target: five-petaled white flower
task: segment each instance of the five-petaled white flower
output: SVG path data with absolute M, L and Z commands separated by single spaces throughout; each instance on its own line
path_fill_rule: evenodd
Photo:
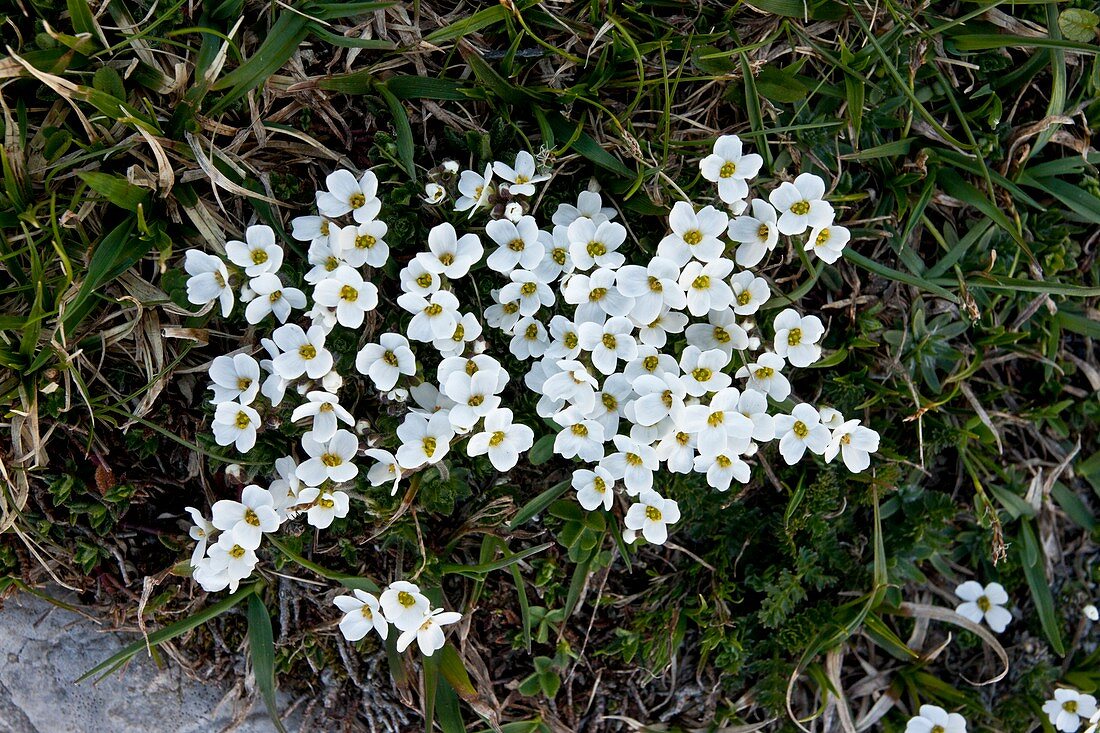
M 372 283 L 366 282 L 358 271 L 347 265 L 341 265 L 327 278 L 316 284 L 313 296 L 316 303 L 335 310 L 337 321 L 342 325 L 349 328 L 357 328 L 362 325 L 366 312 L 376 309 L 378 302 L 378 288 Z
M 796 463 L 802 458 L 807 448 L 812 452 L 819 455 L 823 454 L 829 445 L 830 437 L 829 429 L 820 424 L 820 415 L 814 407 L 806 403 L 800 403 L 794 407 L 790 415 L 775 415 L 774 420 L 776 436 L 780 438 L 779 447 L 780 453 L 788 465 Z
M 279 276 L 274 273 L 263 273 L 253 278 L 248 285 L 254 296 L 248 303 L 246 309 L 246 320 L 252 324 L 259 324 L 269 313 L 274 314 L 280 323 L 286 323 L 292 309 L 303 309 L 306 305 L 306 296 L 300 289 L 284 286 Z
M 397 436 L 402 442 L 395 455 L 400 466 L 405 469 L 414 469 L 424 465 L 437 463 L 445 456 L 455 435 L 448 413 L 441 411 L 432 414 L 428 417 L 411 412 L 406 415 L 404 420 L 397 430 Z
M 446 222 L 433 227 L 428 234 L 428 252 L 418 254 L 417 258 L 427 270 L 454 279 L 464 277 L 473 265 L 481 261 L 484 251 L 480 240 L 476 234 L 468 233 L 459 238 L 452 224 Z
M 598 465 L 591 469 L 578 469 L 574 471 L 571 483 L 572 487 L 576 492 L 578 501 L 584 509 L 591 511 L 601 507 L 608 512 L 611 508 L 614 498 L 614 485 L 615 481 L 607 469 Z
M 828 264 L 834 264 L 842 254 L 844 248 L 850 240 L 851 235 L 848 229 L 842 226 L 829 224 L 818 226 L 812 229 L 805 245 L 807 253 L 814 254 Z
M 859 419 L 854 419 L 843 422 L 833 429 L 832 435 L 829 446 L 823 454 L 826 461 L 831 462 L 839 452 L 846 467 L 851 471 L 857 473 L 866 469 L 870 464 L 870 454 L 878 451 L 880 436 L 876 431 L 861 425 Z M 819 414 L 825 417 L 825 410 L 830 408 L 819 409 Z
M 226 355 L 215 357 L 207 373 L 212 381 L 210 387 L 214 392 L 212 402 L 216 404 L 231 401 L 237 401 L 245 405 L 252 404 L 260 388 L 260 365 L 251 355 L 241 353 L 232 356 Z
M 584 271 L 597 267 L 616 269 L 625 262 L 625 256 L 618 250 L 625 240 L 627 228 L 615 222 L 603 221 L 598 223 L 586 217 L 576 219 L 568 228 L 569 251 L 572 261 L 577 269 Z
M 387 621 L 403 631 L 417 628 L 430 610 L 430 603 L 427 597 L 422 594 L 418 586 L 408 581 L 395 581 L 389 585 L 380 597 L 380 605 Z
M 534 270 L 540 263 L 544 254 L 544 246 L 539 236 L 537 221 L 532 216 L 525 216 L 515 223 L 505 219 L 493 220 L 487 223 L 485 229 L 486 233 L 498 246 L 487 258 L 486 263 L 489 268 L 497 272 L 507 274 L 518 267 L 527 270 Z
M 321 326 L 313 325 L 306 331 L 296 324 L 285 324 L 274 331 L 271 338 L 281 351 L 272 361 L 275 371 L 286 380 L 295 379 L 306 373 L 311 379 L 320 379 L 332 369 L 333 358 L 330 352 L 324 348 L 327 333 Z

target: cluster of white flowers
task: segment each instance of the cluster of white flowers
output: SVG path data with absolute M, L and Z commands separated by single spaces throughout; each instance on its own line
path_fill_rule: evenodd
M 223 316 L 234 308 L 236 280 L 248 323 L 261 326 L 272 317 L 270 337 L 259 339 L 268 357 L 260 360 L 245 352 L 216 357 L 209 366 L 216 443 L 249 452 L 272 410 L 293 394 L 292 422 L 306 426 L 298 453 L 277 460 L 269 488 L 249 484 L 238 501 L 217 501 L 210 520 L 193 508 L 194 577 L 207 591 L 234 589 L 254 571 L 262 537 L 296 516 L 321 529 L 350 511 L 346 485 L 359 475 L 358 455 L 372 460 L 366 480 L 396 493 L 402 479 L 440 461 L 461 441 L 469 457 L 484 456 L 501 473 L 511 470 L 536 437 L 501 401 L 511 374 L 487 349 L 481 319 L 461 302 L 459 285 L 481 263 L 501 277 L 483 322 L 507 335 L 511 356 L 531 363 L 522 383 L 539 396 L 536 412 L 558 426 L 553 452 L 586 463 L 572 474 L 578 500 L 587 510 L 611 509 L 619 486 L 633 501 L 624 517 L 624 537 L 662 543 L 680 515 L 677 503 L 654 490 L 654 475 L 663 464 L 673 473 L 699 472 L 718 491 L 749 480 L 748 458 L 772 439 L 790 465 L 811 453 L 862 472 L 878 447 L 878 434 L 830 408 L 797 403 L 779 412 L 793 392 L 785 371 L 818 362 L 825 329 L 819 318 L 786 307 L 768 324 L 759 323 L 773 286 L 750 271 L 786 236 L 809 234 L 803 246 L 829 263 L 837 260 L 849 232 L 835 223 L 822 179 L 806 173 L 746 202 L 761 157 L 743 152 L 739 138 L 724 135 L 700 167 L 727 209 L 676 202 L 667 234 L 647 261 L 628 263 L 623 247 L 629 232 L 595 190 L 554 211 L 551 227 L 541 228 L 529 211 L 536 184 L 548 179 L 531 154 L 522 151 L 511 165 L 496 162 L 479 173 L 448 161 L 433 172 L 424 199 L 437 204 L 455 195 L 454 211 L 489 214 L 483 230 L 490 243 L 488 255 L 480 237 L 441 222 L 400 271 L 397 304 L 409 317 L 403 333 L 384 331 L 357 353 L 354 366 L 387 401 L 409 404 L 390 447 L 360 447 L 355 418 L 339 401 L 344 380 L 325 341 L 336 325 L 359 330 L 380 301 L 373 275 L 391 259 L 376 176 L 337 170 L 316 195 L 317 214 L 292 220 L 292 237 L 308 244 L 307 293 L 285 284 L 279 273 L 285 256 L 270 227 L 255 226 L 225 247 L 228 260 L 194 250 L 186 254 L 188 300 L 196 304 L 220 304 Z M 400 650 L 416 639 L 426 655 L 443 645 L 441 627 L 461 617 L 431 607 L 416 587 L 401 580 L 377 598 L 360 591 L 337 598 L 347 638 L 360 638 L 373 628 L 384 638 L 390 623 L 401 631 Z
M 360 641 L 373 629 L 382 640 L 387 640 L 391 623 L 401 632 L 396 644 L 397 652 L 404 652 L 415 639 L 423 655 L 430 656 L 444 645 L 445 639 L 442 627 L 456 623 L 461 619 L 461 614 L 440 608 L 433 609 L 428 598 L 422 594 L 418 586 L 408 581 L 395 581 L 378 597 L 361 590 L 354 590 L 352 595 L 339 595 L 334 600 L 334 604 L 345 614 L 338 625 L 343 635 L 348 641 Z
M 806 173 L 773 189 L 767 199 L 754 198 L 748 215 L 749 182 L 761 168 L 761 156 L 745 153 L 737 136 L 722 136 L 701 164 L 702 176 L 716 183 L 718 196 L 731 212 L 681 201 L 672 206 L 668 232 L 648 261 L 628 264 L 621 249 L 629 233 L 594 190 L 581 193 L 575 205 L 560 205 L 551 218 L 552 227 L 542 230 L 515 194 L 531 195 L 538 176 L 533 156 L 521 152 L 513 166 L 499 164 L 460 174 L 456 210 L 473 212 L 509 202 L 484 228 L 495 246 L 486 263 L 503 278 L 484 314 L 486 323 L 510 336 L 509 350 L 516 359 L 533 361 L 523 382 L 540 396 L 537 413 L 559 425 L 553 452 L 588 464 L 574 471 L 572 484 L 584 509 L 611 508 L 618 485 L 635 501 L 625 515 L 625 539 L 633 542 L 638 533 L 654 544 L 666 541 L 667 525 L 679 520 L 679 506 L 653 490 L 653 476 L 662 463 L 673 473 L 705 473 L 709 485 L 721 491 L 750 478 L 749 458 L 767 441 L 777 440 L 782 459 L 793 465 L 808 452 L 832 461 L 839 455 L 850 471 L 864 471 L 880 440 L 876 432 L 830 408 L 801 403 L 778 415 L 770 412 L 768 397 L 780 404 L 792 395 L 785 368 L 809 366 L 820 359 L 824 327 L 819 317 L 784 308 L 772 321 L 769 345 L 755 322 L 773 293 L 768 280 L 743 269 L 758 265 L 783 236 L 809 235 L 802 246 L 829 263 L 836 260 L 850 236 L 837 224 L 821 178 Z M 452 298 L 436 307 L 449 329 L 458 317 Z M 429 187 L 424 198 L 442 202 L 446 192 Z M 479 406 L 492 395 L 485 389 L 473 393 Z M 460 404 L 470 391 L 462 391 L 445 395 Z M 438 444 L 444 435 L 429 433 Z

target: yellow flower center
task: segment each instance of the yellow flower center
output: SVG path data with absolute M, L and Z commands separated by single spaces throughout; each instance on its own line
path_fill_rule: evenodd
M 360 610 L 363 617 L 369 620 L 372 620 L 373 616 L 372 612 L 367 605 L 363 605 Z
M 246 550 L 242 546 L 235 544 L 232 549 L 229 550 L 228 554 L 235 559 L 240 559 L 246 554 Z
M 737 169 L 736 164 L 730 161 L 726 161 L 722 166 L 719 172 L 720 178 L 728 178 L 734 175 Z
M 597 475 L 594 479 L 593 487 L 597 492 L 603 494 L 606 490 L 606 484 L 605 480 L 601 477 Z
M 356 237 L 354 243 L 355 247 L 361 249 L 371 249 L 377 242 L 376 238 L 368 234 L 361 234 Z
M 770 235 L 770 229 L 768 224 L 763 223 L 758 227 L 757 234 L 758 238 L 762 240 L 767 240 Z
M 731 339 L 730 335 L 722 326 L 715 326 L 713 329 L 713 335 L 716 341 L 720 343 L 728 343 Z
M 463 341 L 464 337 L 464 327 L 461 323 L 457 323 L 455 331 L 452 336 L 452 341 L 457 342 Z
M 733 463 L 727 456 L 723 455 L 718 455 L 715 460 L 718 466 L 724 469 L 729 467 Z
M 692 373 L 693 378 L 698 382 L 702 382 L 709 381 L 713 375 L 712 370 L 706 368 L 700 367 L 693 370 Z
M 587 437 L 589 431 L 587 427 L 580 423 L 578 423 L 571 426 L 571 432 L 575 435 L 581 437 Z
M 336 454 L 330 453 L 324 453 L 321 457 L 321 462 L 328 467 L 336 467 L 342 465 L 343 461 L 342 457 Z
M 437 441 L 435 437 L 429 436 L 425 436 L 422 440 L 422 449 L 426 456 L 430 457 L 434 455 L 437 447 Z
M 338 268 L 340 263 L 338 259 L 334 256 L 331 256 L 326 259 L 324 266 L 327 272 L 331 272 Z
M 690 435 L 684 432 L 677 432 L 675 438 L 678 443 L 682 446 L 686 446 L 690 441 Z
M 649 289 L 654 292 L 663 292 L 663 286 L 659 278 L 653 276 L 649 276 L 648 281 Z
M 365 195 L 359 192 L 350 195 L 348 203 L 352 209 L 357 209 L 365 205 L 366 201 Z
M 385 351 L 381 357 L 383 362 L 388 365 L 392 367 L 398 367 L 399 361 L 395 354 L 391 351 Z
M 521 294 L 525 296 L 530 296 L 536 293 L 537 289 L 537 284 L 534 282 L 525 282 L 520 289 Z
M 641 457 L 634 453 L 627 452 L 625 455 L 625 460 L 629 465 L 634 466 L 642 465 L 642 461 Z
M 327 221 L 322 221 L 322 222 L 319 228 L 320 233 L 325 236 L 328 236 L 330 232 L 330 223 Z
M 771 378 L 775 373 L 773 368 L 764 366 L 756 369 L 753 376 L 758 380 L 766 380 Z
M 796 346 L 800 344 L 802 339 L 802 329 L 797 327 L 789 330 L 788 337 L 788 346 Z
M 248 415 L 244 411 L 239 411 L 235 419 L 235 426 L 241 430 L 245 429 L 250 426 L 251 421 Z
M 567 332 L 563 338 L 563 342 L 567 348 L 571 350 L 576 348 L 578 346 L 579 342 L 577 334 L 573 332 Z
M 607 251 L 606 247 L 603 243 L 596 241 L 590 241 L 586 248 L 588 255 L 594 258 L 604 255 Z
M 554 262 L 559 266 L 564 266 L 566 262 L 567 252 L 561 248 L 556 248 L 552 250 L 551 255 Z
M 308 343 L 301 346 L 298 351 L 300 357 L 304 360 L 311 360 L 315 358 L 317 354 L 316 348 L 311 344 Z
M 525 338 L 529 340 L 536 340 L 538 337 L 538 328 L 536 323 L 532 323 L 527 326 L 524 334 Z
M 503 309 L 504 313 L 510 315 L 516 313 L 519 309 L 518 303 L 507 303 L 503 305 Z
M 439 262 L 445 266 L 449 266 L 453 264 L 455 260 L 455 258 L 453 254 L 449 252 L 445 252 L 445 253 L 439 256 Z
M 1062 708 L 1067 712 L 1072 714 L 1076 714 L 1078 709 L 1078 702 L 1075 700 L 1069 700 L 1063 703 Z
M 697 276 L 692 283 L 692 288 L 700 290 L 705 290 L 709 288 L 710 284 L 710 278 L 706 275 Z
M 844 445 L 849 445 L 851 442 L 851 434 L 844 434 L 840 439 L 840 443 Z
M 751 301 L 752 297 L 751 293 L 747 288 L 737 295 L 736 299 L 739 305 L 745 306 Z
M 472 407 L 477 407 L 484 403 L 484 395 L 472 395 L 468 400 L 468 405 Z
M 799 438 L 804 438 L 809 434 L 809 429 L 804 422 L 796 420 L 792 428 L 792 432 Z
M 815 246 L 819 247 L 825 245 L 828 241 L 831 235 L 830 229 L 827 226 L 820 231 L 815 239 Z
M 489 439 L 489 445 L 493 447 L 499 446 L 505 439 L 506 435 L 503 431 L 496 431 L 492 433 Z
M 605 392 L 602 395 L 601 400 L 603 405 L 609 412 L 617 410 L 618 406 L 618 400 L 611 394 Z
M 253 509 L 249 508 L 246 508 L 244 514 L 244 520 L 248 525 L 259 527 L 261 523 L 260 519 Z
M 274 303 L 278 302 L 282 297 L 282 290 L 274 290 L 269 296 L 269 302 Z
M 662 394 L 662 402 L 666 408 L 671 408 L 673 404 L 673 395 L 671 390 L 665 390 Z
M 269 257 L 265 249 L 258 249 L 251 250 L 251 260 L 256 265 L 262 264 L 268 261 Z
M 517 174 L 513 183 L 519 185 L 527 183 L 530 179 L 526 176 L 522 174 Z
M 427 288 L 431 286 L 434 280 L 433 274 L 425 272 L 418 276 L 414 281 L 422 288 Z
M 339 295 L 340 299 L 349 302 L 355 302 L 358 298 L 358 290 L 351 286 L 346 284 L 340 288 Z
M 803 216 L 807 214 L 810 209 L 810 205 L 808 201 L 802 200 L 792 204 L 790 211 L 796 215 Z
M 713 428 L 723 424 L 724 422 L 724 411 L 714 411 L 708 416 L 707 421 L 708 425 Z
M 416 604 L 416 599 L 411 594 L 406 591 L 400 591 L 397 597 L 398 602 L 404 607 L 409 608 Z
M 602 343 L 604 347 L 611 350 L 615 349 L 617 344 L 616 337 L 612 334 L 604 334 L 602 338 Z
M 227 285 L 225 279 L 220 271 L 214 271 L 213 274 L 216 282 L 219 288 L 223 288 Z
M 517 238 L 510 241 L 507 245 L 509 249 L 516 252 L 520 252 L 524 251 L 525 243 L 522 238 Z
M 238 390 L 242 392 L 246 390 L 251 386 L 252 382 L 250 378 L 242 377 L 238 379 L 237 386 Z
M 476 363 L 472 360 L 468 360 L 465 367 L 465 371 L 467 375 L 471 376 L 476 373 L 479 369 Z
M 660 521 L 663 515 L 660 510 L 655 507 L 651 506 L 646 506 L 645 511 L 645 515 L 648 520 L 653 521 Z
M 702 241 L 702 233 L 698 230 L 690 230 L 684 233 L 683 238 L 684 242 L 691 246 L 694 246 L 698 244 Z
M 431 317 L 434 317 L 439 315 L 443 312 L 443 308 L 440 304 L 432 303 L 427 306 L 424 310 L 424 313 Z
M 976 602 L 980 610 L 984 613 L 990 610 L 992 605 L 988 598 L 983 595 Z
M 642 363 L 643 368 L 648 372 L 654 372 L 659 364 L 659 358 L 655 355 L 651 355 L 643 358 Z

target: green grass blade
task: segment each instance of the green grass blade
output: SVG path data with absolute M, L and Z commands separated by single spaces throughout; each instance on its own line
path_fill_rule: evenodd
M 275 648 L 270 615 L 263 601 L 255 592 L 249 595 L 247 613 L 249 646 L 254 676 L 272 723 L 280 733 L 287 733 L 279 715 L 275 685 Z

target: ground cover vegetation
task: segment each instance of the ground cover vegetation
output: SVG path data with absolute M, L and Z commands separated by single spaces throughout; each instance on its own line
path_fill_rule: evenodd
M 0 404 L 7 438 L 0 453 L 0 589 L 58 595 L 136 635 L 136 642 L 89 676 L 117 671 L 135 655 L 150 655 L 202 677 L 239 679 L 278 719 L 277 686 L 315 730 L 1083 731 L 1095 711 L 1099 186 L 1091 135 L 1100 114 L 1097 17 L 1088 3 L 16 2 L 2 10 L 5 50 L 0 60 Z M 767 393 L 747 437 L 731 428 L 714 449 L 716 406 Z M 584 307 L 579 278 L 591 292 L 605 279 L 631 300 L 626 313 Z M 668 352 L 670 379 L 630 371 L 642 348 Z M 670 327 L 653 327 L 649 276 L 663 282 Z M 732 352 L 692 327 L 743 306 L 723 324 Z M 627 457 L 649 463 L 649 441 L 661 468 L 646 482 Z M 469 371 L 506 375 L 508 384 L 483 389 Z M 597 454 L 585 435 L 620 433 Z M 614 420 L 608 398 L 634 403 Z

